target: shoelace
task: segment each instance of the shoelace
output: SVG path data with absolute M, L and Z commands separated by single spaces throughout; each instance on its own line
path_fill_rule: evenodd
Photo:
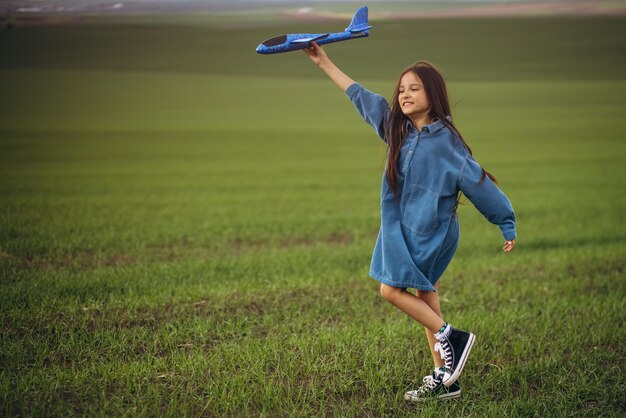
M 437 353 L 438 351 L 443 361 L 444 359 L 446 369 L 449 370 L 452 368 L 452 349 L 447 339 L 442 341 L 435 344 L 434 348 Z
M 436 379 L 431 375 L 423 377 L 423 385 L 417 389 L 408 392 L 409 395 L 413 397 L 418 397 L 423 394 L 427 394 L 436 388 L 440 382 L 440 380 Z
M 428 375 L 423 378 L 423 380 L 424 384 L 419 388 L 416 390 L 420 393 L 426 393 L 436 388 L 439 382 L 438 381 L 434 379 L 432 375 Z

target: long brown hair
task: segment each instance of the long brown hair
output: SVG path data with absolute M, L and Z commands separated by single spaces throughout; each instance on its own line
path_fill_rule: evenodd
M 405 127 L 407 122 L 411 120 L 402 112 L 399 100 L 399 88 L 402 77 L 407 73 L 412 71 L 418 76 L 422 83 L 430 106 L 429 116 L 431 120 L 439 119 L 460 140 L 471 155 L 472 151 L 452 121 L 447 118 L 451 113 L 445 81 L 440 71 L 432 64 L 426 61 L 419 61 L 406 68 L 400 75 L 396 84 L 390 106 L 390 113 L 385 128 L 385 140 L 388 146 L 387 154 L 386 177 L 388 184 L 394 195 L 398 197 L 398 162 L 401 146 L 407 134 Z M 496 183 L 495 177 L 483 169 L 481 181 L 487 176 Z

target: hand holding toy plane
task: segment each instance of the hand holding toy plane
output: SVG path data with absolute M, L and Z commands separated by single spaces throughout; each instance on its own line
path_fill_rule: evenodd
M 365 6 L 358 9 L 353 17 L 351 22 L 344 32 L 315 34 L 289 34 L 277 36 L 264 41 L 256 48 L 256 52 L 262 54 L 271 54 L 282 53 L 300 49 L 304 49 L 310 46 L 312 41 L 321 45 L 358 38 L 367 37 L 369 29 L 373 27 L 368 25 L 368 8 Z

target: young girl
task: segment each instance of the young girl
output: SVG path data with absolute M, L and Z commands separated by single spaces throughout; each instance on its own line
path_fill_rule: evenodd
M 514 212 L 508 199 L 495 184 L 495 178 L 487 172 L 473 159 L 471 151 L 452 121 L 445 83 L 439 71 L 427 62 L 419 61 L 402 72 L 396 85 L 390 104 L 381 96 L 368 91 L 336 67 L 320 46 L 313 42 L 305 52 L 348 96 L 364 119 L 387 145 L 387 161 L 382 183 L 381 200 L 381 224 L 370 267 L 370 276 L 379 281 L 381 296 L 424 326 L 435 365 L 433 373 L 424 377 L 422 386 L 405 394 L 405 399 L 415 401 L 431 398 L 446 399 L 460 396 L 459 379 L 475 339 L 474 334 L 454 328 L 442 319 L 437 289 L 439 279 L 452 258 L 458 244 L 459 226 L 456 212 L 461 191 L 489 221 L 499 226 L 505 240 L 503 252 L 513 251 L 516 236 Z M 408 293 L 408 288 L 416 289 L 416 294 Z

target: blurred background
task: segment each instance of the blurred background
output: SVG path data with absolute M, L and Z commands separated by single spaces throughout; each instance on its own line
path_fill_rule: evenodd
M 326 51 L 338 66 L 367 88 L 389 98 L 401 69 L 422 58 L 439 65 L 447 80 L 455 122 L 480 163 L 495 176 L 516 210 L 519 238 L 514 254 L 501 255 L 502 236 L 467 202 L 460 208 L 461 244 L 441 283 L 442 308 L 460 326 L 472 326 L 482 345 L 465 375 L 469 396 L 447 408 L 448 416 L 561 415 L 622 416 L 625 407 L 624 356 L 626 283 L 625 171 L 626 157 L 626 0 L 480 1 L 395 1 L 3 0 L 0 9 L 0 415 L 280 416 L 305 415 L 384 416 L 442 414 L 436 405 L 413 410 L 401 397 L 431 367 L 428 348 L 415 342 L 424 331 L 381 300 L 367 270 L 379 223 L 379 191 L 386 149 L 334 84 L 300 51 L 270 56 L 255 54 L 255 47 L 269 37 L 292 32 L 321 33 L 343 31 L 358 6 L 369 5 L 370 37 L 326 46 Z

